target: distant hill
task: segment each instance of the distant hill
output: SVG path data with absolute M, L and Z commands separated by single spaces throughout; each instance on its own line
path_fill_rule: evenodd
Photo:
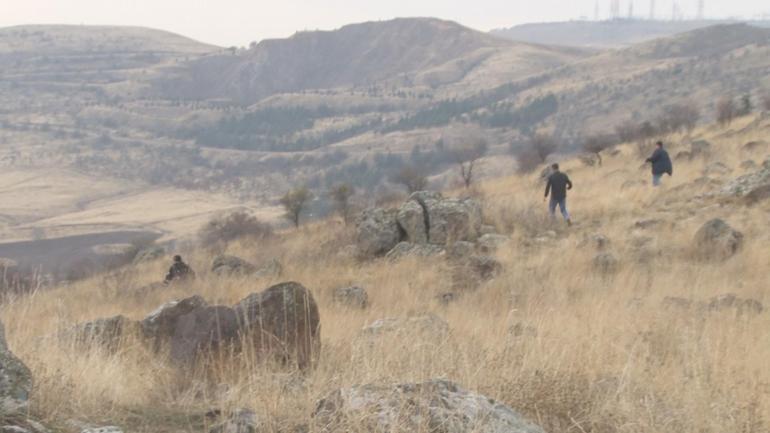
M 255 102 L 269 95 L 305 90 L 354 86 L 366 86 L 386 83 L 399 86 L 438 85 L 459 80 L 474 67 L 502 50 L 517 46 L 513 42 L 470 29 L 453 22 L 424 18 L 414 18 L 349 25 L 334 31 L 301 32 L 288 39 L 263 41 L 244 53 L 223 54 L 201 58 L 163 83 L 163 88 L 173 96 L 191 98 L 227 97 L 244 102 Z
M 578 21 L 547 23 L 526 24 L 504 29 L 492 30 L 492 34 L 516 41 L 553 45 L 598 48 L 615 48 L 628 46 L 642 42 L 721 24 L 731 24 L 737 21 L 719 20 L 665 21 L 635 20 L 621 20 L 606 21 Z M 761 27 L 770 27 L 770 21 L 753 21 L 749 24 Z

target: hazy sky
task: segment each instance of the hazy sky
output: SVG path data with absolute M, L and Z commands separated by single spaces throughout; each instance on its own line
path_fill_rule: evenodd
M 566 20 L 594 16 L 595 0 L 269 0 L 0 0 L 0 27 L 23 24 L 57 23 L 78 24 L 138 25 L 163 29 L 186 35 L 202 41 L 225 46 L 246 45 L 251 41 L 266 38 L 289 36 L 298 30 L 333 29 L 349 23 L 409 16 L 433 16 L 457 21 L 474 28 L 485 30 L 530 22 Z M 770 14 L 770 0 L 705 0 L 707 17 L 726 17 L 731 16 L 752 17 L 763 13 Z M 686 16 L 695 16 L 698 0 L 677 0 Z M 656 0 L 658 15 L 668 17 L 671 13 L 673 0 Z M 647 17 L 649 11 L 649 0 L 634 0 L 635 15 Z M 609 11 L 609 0 L 599 0 L 601 16 L 606 16 Z M 629 0 L 620 0 L 622 13 L 627 14 Z

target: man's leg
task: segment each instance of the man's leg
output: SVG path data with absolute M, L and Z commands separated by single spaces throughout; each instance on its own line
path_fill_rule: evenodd
M 549 202 L 549 211 L 550 215 L 552 218 L 555 217 L 556 205 L 557 207 L 558 201 L 553 198 L 551 198 Z
M 559 207 L 562 215 L 567 222 L 571 222 L 571 219 L 567 209 L 566 202 L 566 198 L 559 201 Z
M 660 183 L 662 175 L 657 174 L 653 174 L 653 186 L 656 187 L 660 185 Z

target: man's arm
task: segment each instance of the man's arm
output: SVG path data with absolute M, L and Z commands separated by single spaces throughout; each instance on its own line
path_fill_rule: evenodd
M 551 187 L 551 182 L 552 184 L 550 177 L 547 182 L 546 188 L 545 191 L 545 197 L 546 199 L 549 195 Z
M 662 155 L 662 151 L 661 153 L 660 149 L 656 149 L 649 159 L 647 159 L 646 162 L 654 163 L 658 161 L 661 157 Z
M 570 190 L 572 189 L 573 185 L 570 179 L 567 176 L 566 181 L 567 189 Z

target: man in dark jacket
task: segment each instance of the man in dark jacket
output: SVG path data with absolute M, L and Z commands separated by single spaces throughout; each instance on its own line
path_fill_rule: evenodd
M 656 143 L 656 149 L 650 158 L 645 161 L 652 164 L 653 186 L 658 187 L 663 174 L 667 174 L 671 177 L 673 170 L 671 160 L 667 151 L 663 149 L 663 144 L 661 140 Z
M 178 281 L 182 281 L 195 278 L 195 274 L 193 270 L 185 263 L 184 263 L 180 255 L 175 255 L 173 259 L 174 262 L 170 268 L 164 280 L 164 284 L 168 284 L 172 282 Z
M 549 210 L 552 217 L 555 217 L 556 206 L 558 205 L 563 216 L 567 223 L 571 225 L 571 219 L 566 206 L 566 200 L 567 190 L 571 190 L 573 185 L 568 176 L 560 171 L 558 163 L 551 166 L 553 172 L 548 178 L 545 194 L 545 199 L 547 199 L 550 192 L 551 198 L 549 205 Z

